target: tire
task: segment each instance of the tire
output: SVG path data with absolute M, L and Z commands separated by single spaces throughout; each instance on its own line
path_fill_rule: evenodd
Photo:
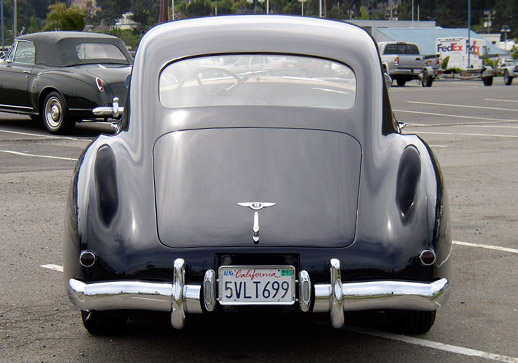
M 423 73 L 422 84 L 423 87 L 431 87 L 433 83 L 433 77 L 427 74 L 429 73 L 425 70 Z
M 492 86 L 493 82 L 493 77 L 484 77 L 482 78 L 484 86 Z
M 397 77 L 396 82 L 399 87 L 401 87 L 405 86 L 406 82 L 406 80 L 398 78 Z
M 84 311 L 81 311 L 81 315 L 83 324 L 86 330 L 92 335 L 107 335 L 116 333 L 122 331 L 126 325 L 126 317 L 122 313 L 114 312 L 85 311 Z
M 42 117 L 46 128 L 53 134 L 61 134 L 71 130 L 74 126 L 75 122 L 69 118 L 66 103 L 62 96 L 57 92 L 51 92 L 46 96 L 42 109 Z
M 435 322 L 436 311 L 420 311 L 398 310 L 390 311 L 391 326 L 395 332 L 406 334 L 423 334 L 429 331 Z
M 504 84 L 508 86 L 512 84 L 513 79 L 514 78 L 510 76 L 508 71 L 507 68 L 504 72 L 503 78 L 504 80 Z

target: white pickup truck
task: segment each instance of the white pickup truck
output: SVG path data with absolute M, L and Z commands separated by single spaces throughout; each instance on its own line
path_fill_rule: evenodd
M 506 58 L 508 59 L 504 59 L 499 63 L 498 68 L 498 70 L 502 72 L 503 77 L 505 86 L 506 85 L 511 85 L 513 81 L 514 78 L 518 76 L 518 62 L 515 60 L 511 58 Z
M 421 55 L 416 44 L 408 42 L 380 42 L 378 45 L 380 52 L 384 72 L 388 74 L 396 82 L 398 86 L 404 86 L 406 82 L 411 80 L 420 79 L 423 87 L 431 87 L 435 76 L 432 67 L 426 66 L 425 60 L 425 56 Z

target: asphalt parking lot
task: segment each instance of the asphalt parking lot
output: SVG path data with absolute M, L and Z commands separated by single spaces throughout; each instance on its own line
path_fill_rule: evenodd
M 405 87 L 393 87 L 389 92 L 396 117 L 407 125 L 403 133 L 417 133 L 430 144 L 441 164 L 450 200 L 454 244 L 453 253 L 452 290 L 448 304 L 438 311 L 436 323 L 428 334 L 416 336 L 395 335 L 385 330 L 382 317 L 359 314 L 346 315 L 346 326 L 337 332 L 324 321 L 296 321 L 291 318 L 278 317 L 274 319 L 251 317 L 235 319 L 188 320 L 186 330 L 173 331 L 162 316 L 151 316 L 153 324 L 135 324 L 119 334 L 107 337 L 91 337 L 82 326 L 79 312 L 74 309 L 65 295 L 61 272 L 64 205 L 75 162 L 89 142 L 101 132 L 111 132 L 109 124 L 80 124 L 70 136 L 50 136 L 42 126 L 25 117 L 0 113 L 0 362 L 80 362 L 121 361 L 230 362 L 484 362 L 491 361 L 518 362 L 518 236 L 518 83 L 505 87 L 501 79 L 496 78 L 493 87 L 484 87 L 481 81 L 437 81 L 430 89 L 411 82 Z

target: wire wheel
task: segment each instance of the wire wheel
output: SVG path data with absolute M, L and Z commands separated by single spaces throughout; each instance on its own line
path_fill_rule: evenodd
M 43 112 L 43 118 L 46 128 L 52 133 L 61 133 L 67 130 L 72 126 L 67 117 L 66 112 L 66 107 L 65 102 L 59 93 L 55 92 L 51 92 L 46 98 L 44 103 Z

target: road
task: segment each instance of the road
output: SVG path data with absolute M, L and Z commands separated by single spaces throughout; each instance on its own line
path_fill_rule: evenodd
M 0 113 L 0 277 L 0 362 L 146 362 L 339 362 L 480 362 L 495 361 L 518 362 L 518 239 L 516 231 L 518 212 L 518 85 L 504 86 L 502 79 L 496 79 L 493 87 L 484 87 L 481 81 L 438 81 L 429 89 L 412 82 L 405 87 L 394 87 L 389 92 L 396 117 L 407 125 L 403 133 L 416 133 L 429 143 L 440 161 L 449 195 L 454 239 L 451 300 L 438 312 L 435 325 L 427 335 L 405 336 L 387 333 L 381 316 L 371 314 L 346 314 L 347 324 L 342 330 L 332 330 L 326 321 L 296 321 L 289 317 L 246 317 L 249 322 L 243 325 L 243 317 L 205 320 L 189 317 L 185 331 L 175 331 L 169 327 L 168 317 L 158 314 L 149 317 L 152 323 L 133 323 L 126 331 L 107 337 L 91 337 L 82 326 L 79 313 L 72 306 L 65 295 L 61 269 L 64 206 L 75 162 L 83 150 L 98 133 L 111 131 L 108 124 L 82 124 L 69 136 L 51 136 L 39 125 L 25 117 Z

